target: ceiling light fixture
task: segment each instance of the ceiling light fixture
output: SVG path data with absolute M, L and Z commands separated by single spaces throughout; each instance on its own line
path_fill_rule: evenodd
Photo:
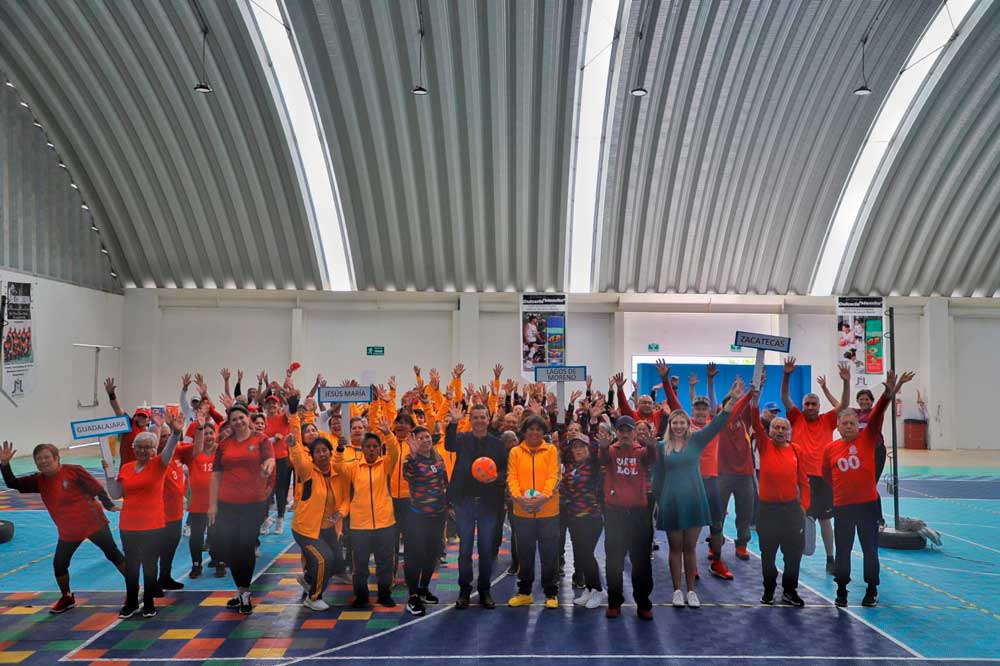
M 34 120 L 33 121 L 33 125 L 36 127 L 41 129 L 42 127 L 41 123 L 36 119 Z
M 91 229 L 93 231 L 96 233 L 99 233 L 99 229 L 96 225 L 92 224 Z
M 26 109 L 30 109 L 30 107 L 28 103 L 24 101 L 21 101 L 19 102 L 20 106 L 21 106 Z
M 862 85 L 855 89 L 852 93 L 858 96 L 866 96 L 871 95 L 872 91 L 868 85 L 866 74 L 866 45 L 870 35 L 870 33 L 866 31 L 861 40 L 861 58 L 862 64 L 861 68 L 862 78 Z
M 66 164 L 62 161 L 61 160 L 58 162 L 58 166 L 61 168 L 65 169 L 67 168 Z
M 642 43 L 644 32 L 644 28 L 647 17 L 646 11 L 649 5 L 643 9 L 637 32 L 637 41 L 635 50 L 640 58 L 642 57 Z M 637 69 L 636 78 L 636 83 L 630 91 L 630 95 L 637 98 L 641 98 L 648 95 L 648 90 L 644 87 L 639 79 L 642 72 Z
M 425 32 L 423 22 L 423 14 L 419 4 L 419 0 L 415 0 L 415 4 L 418 16 L 418 75 L 417 80 L 411 90 L 412 94 L 419 96 L 424 96 L 429 94 L 428 90 L 423 84 L 423 40 Z
M 55 148 L 55 146 L 51 141 L 47 141 L 46 145 L 47 145 L 48 148 L 53 149 Z
M 90 210 L 89 206 L 85 203 L 82 203 L 81 205 L 81 209 L 85 211 L 89 211 Z
M 199 81 L 194 87 L 194 91 L 203 94 L 213 93 L 213 89 L 207 81 L 206 64 L 206 55 L 207 37 L 209 32 L 207 24 L 202 24 L 202 39 L 201 68 L 201 76 Z
M 11 88 L 15 88 L 15 85 L 10 80 L 6 80 L 5 83 L 6 86 Z
M 110 271 L 110 276 L 113 278 L 117 278 L 118 276 L 118 274 L 113 270 Z
M 104 247 L 102 246 L 100 250 L 101 253 L 106 255 L 110 255 L 109 254 L 108 250 Z
M 75 190 L 79 190 L 79 188 L 75 183 L 71 182 L 70 185 L 71 188 Z

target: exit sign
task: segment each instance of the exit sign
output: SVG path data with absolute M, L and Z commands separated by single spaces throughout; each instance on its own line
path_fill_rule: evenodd
M 742 351 L 742 346 L 734 344 L 731 344 L 730 349 L 734 352 Z
M 650 343 L 647 345 L 648 351 L 652 352 L 656 352 L 660 351 L 660 347 L 658 343 Z
M 384 346 L 366 346 L 366 356 L 385 356 L 385 350 Z

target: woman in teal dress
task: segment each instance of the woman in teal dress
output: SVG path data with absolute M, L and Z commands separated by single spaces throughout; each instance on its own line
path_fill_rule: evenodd
M 685 597 L 681 590 L 682 561 L 688 590 L 686 600 L 688 605 L 695 608 L 701 606 L 695 590 L 695 577 L 696 571 L 695 548 L 702 528 L 712 523 L 708 502 L 700 472 L 699 464 L 702 451 L 720 432 L 725 425 L 737 401 L 741 399 L 748 399 L 742 379 L 737 377 L 725 399 L 722 409 L 707 426 L 692 433 L 688 415 L 682 410 L 675 410 L 669 415 L 665 438 L 659 445 L 654 477 L 654 494 L 658 504 L 657 529 L 667 532 L 669 547 L 669 565 L 674 588 L 672 603 L 679 608 L 685 605 Z

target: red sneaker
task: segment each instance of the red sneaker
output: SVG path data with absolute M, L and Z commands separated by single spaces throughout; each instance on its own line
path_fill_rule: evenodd
M 640 619 L 650 621 L 648 620 L 653 620 L 653 610 L 650 608 L 646 609 L 638 609 L 637 614 Z
M 745 561 L 750 559 L 750 555 L 746 547 L 747 546 L 737 546 L 735 549 L 735 553 L 738 558 Z
M 614 619 L 619 617 L 621 609 L 618 607 L 609 606 L 606 611 L 606 617 L 609 618 Z
M 711 546 L 709 546 L 708 549 L 708 560 L 711 561 L 715 561 L 716 559 L 716 555 L 713 550 Z
M 710 569 L 712 574 L 724 580 L 733 580 L 734 576 L 728 569 L 722 560 L 716 560 L 712 562 Z
M 71 594 L 69 595 L 64 595 L 48 610 L 52 614 L 59 614 L 69 610 L 75 607 L 75 596 Z

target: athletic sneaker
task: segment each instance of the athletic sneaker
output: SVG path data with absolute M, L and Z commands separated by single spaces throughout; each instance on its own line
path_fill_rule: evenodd
M 455 603 L 455 608 L 459 610 L 464 610 L 469 608 L 470 602 L 470 595 L 467 593 L 460 593 Z
M 426 610 L 423 603 L 418 595 L 414 594 L 409 597 L 406 606 L 406 611 L 412 615 L 417 616 L 422 616 L 426 614 Z
M 833 557 L 828 556 L 826 562 L 826 573 L 830 575 L 835 575 L 835 561 Z
M 418 589 L 417 593 L 421 600 L 425 605 L 435 605 L 439 603 L 439 598 L 432 593 L 426 588 Z
M 496 604 L 491 595 L 488 591 L 486 592 L 481 592 L 479 598 L 479 604 L 481 608 L 488 609 L 496 609 Z
M 834 604 L 838 607 L 848 607 L 848 601 L 847 590 L 840 591 L 839 589 L 836 596 Z
M 144 605 L 142 611 L 142 618 L 151 618 L 157 616 L 157 610 L 154 605 L 151 604 L 147 606 Z
M 794 589 L 790 591 L 784 591 L 782 598 L 782 603 L 801 608 L 805 606 L 805 603 Z
M 270 534 L 283 534 L 283 517 L 278 517 L 274 524 Z
M 774 605 L 774 592 L 772 591 L 765 590 L 759 602 L 764 605 Z
M 259 533 L 261 535 L 265 535 L 269 533 L 273 524 L 274 524 L 274 520 L 272 517 L 268 516 L 261 525 Z
M 742 560 L 746 561 L 750 559 L 750 555 L 746 547 L 747 546 L 736 546 L 735 551 L 736 557 Z
M 226 566 L 224 562 L 219 562 L 215 564 L 215 578 L 222 578 L 226 576 Z
M 66 595 L 62 595 L 58 601 L 54 605 L 50 607 L 49 612 L 52 614 L 59 614 L 69 610 L 75 607 L 75 598 L 73 594 Z
M 733 580 L 734 576 L 728 569 L 721 559 L 717 559 L 712 562 L 710 569 L 711 573 L 717 577 L 726 580 Z
M 649 621 L 653 620 L 653 612 L 652 608 L 641 608 L 637 610 L 637 615 L 640 619 L 644 620 Z
M 250 592 L 241 592 L 239 598 L 239 613 L 243 615 L 247 615 L 251 614 L 253 610 L 253 606 L 251 602 L 251 596 Z
M 688 591 L 686 601 L 687 599 L 687 605 L 692 608 L 699 608 L 701 605 L 700 600 L 695 591 L 691 590 L 692 591 Z
M 674 589 L 672 597 L 672 605 L 675 607 L 684 607 L 685 603 L 683 592 L 679 589 Z
M 159 582 L 159 587 L 165 590 L 179 590 L 184 588 L 184 584 L 177 581 L 171 578 L 167 578 Z
M 862 606 L 867 607 L 873 607 L 877 606 L 878 600 L 877 588 L 869 587 L 862 601 Z
M 533 604 L 533 597 L 529 594 L 522 594 L 518 593 L 509 599 L 508 605 L 512 607 L 528 606 Z
M 203 572 L 202 565 L 199 563 L 194 563 L 189 574 L 189 578 L 194 579 L 201 577 Z
M 618 618 L 620 615 L 620 607 L 615 607 L 609 606 L 606 612 L 606 617 L 612 619 Z
M 126 605 L 121 608 L 119 614 L 119 618 L 129 618 L 135 615 L 140 609 L 138 605 L 134 606 L 130 606 Z
M 608 602 L 608 596 L 606 591 L 593 591 L 588 601 L 586 602 L 585 607 L 589 609 L 594 609 L 604 605 Z
M 227 601 L 227 608 L 235 610 L 239 609 L 241 602 L 239 592 L 237 596 Z
M 304 606 L 314 611 L 326 611 L 331 607 L 321 598 L 313 600 L 307 596 L 303 601 Z
M 578 598 L 574 599 L 574 605 L 581 606 L 586 606 L 590 599 L 592 595 L 597 590 L 585 589 Z
M 554 596 L 546 597 L 545 606 L 548 609 L 558 609 L 559 605 L 557 597 Z
M 190 524 L 185 524 L 183 527 L 182 532 L 182 536 L 185 537 L 190 537 L 191 535 L 191 529 Z

